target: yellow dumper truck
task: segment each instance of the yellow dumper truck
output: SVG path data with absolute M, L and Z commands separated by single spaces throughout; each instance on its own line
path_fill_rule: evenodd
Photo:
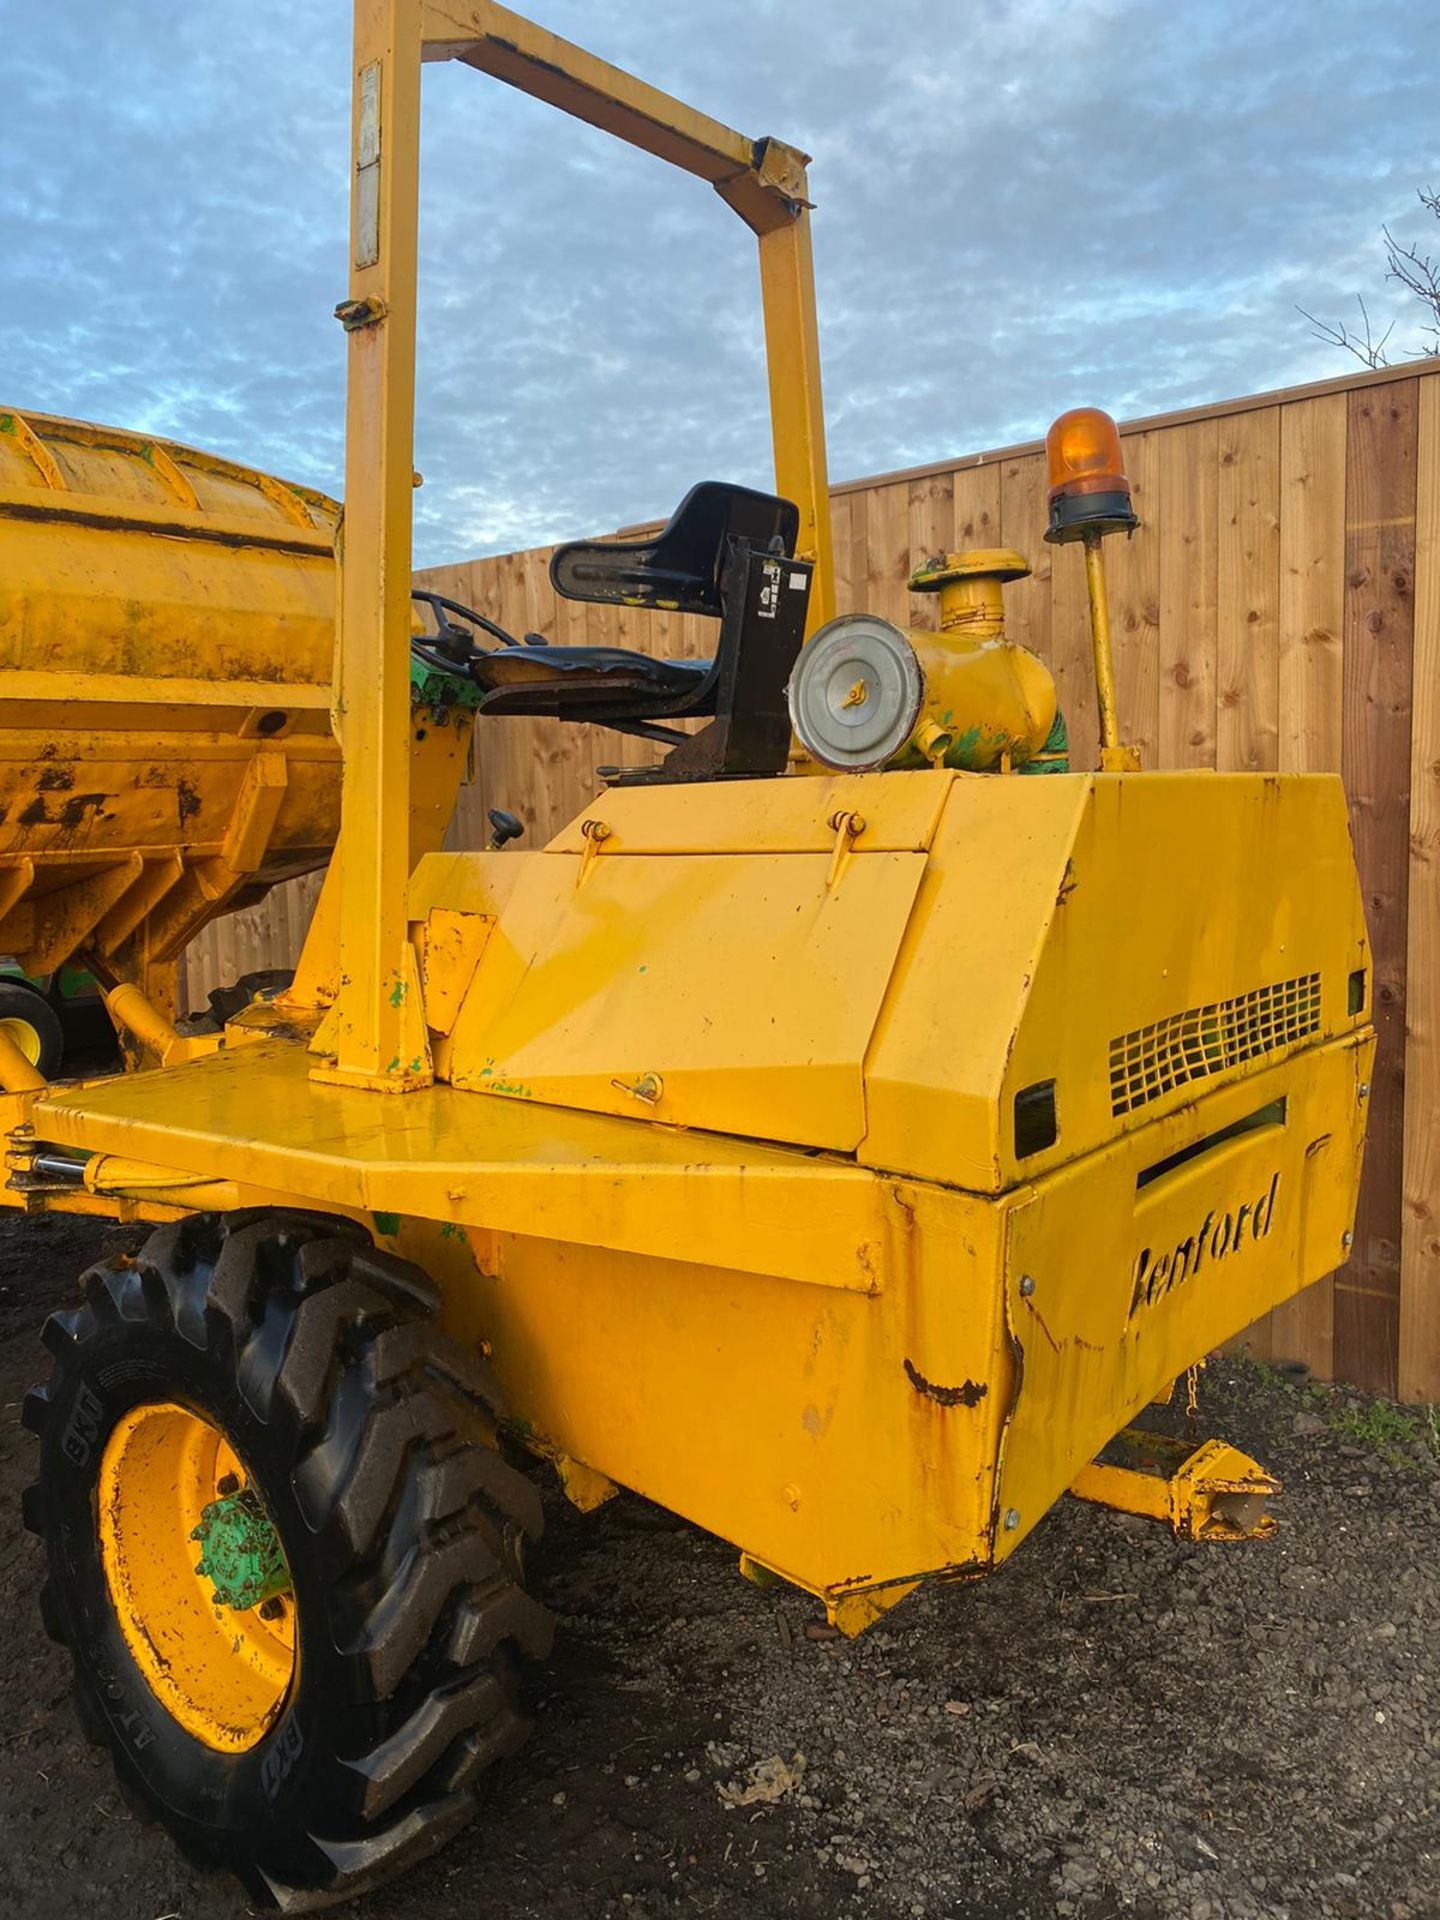
M 743 137 L 484 0 L 356 0 L 345 502 L 334 684 L 327 655 L 328 506 L 312 497 L 176 452 L 122 444 L 103 473 L 72 479 L 80 430 L 12 419 L 0 449 L 32 508 L 5 514 L 1 596 L 20 578 L 52 642 L 0 657 L 8 783 L 0 878 L 8 943 L 32 967 L 67 950 L 93 966 L 145 1072 L 51 1088 L 0 1030 L 10 1200 L 154 1220 L 146 1249 L 87 1273 L 81 1303 L 46 1324 L 53 1372 L 26 1402 L 40 1457 L 25 1514 L 46 1552 L 45 1623 L 71 1649 L 80 1713 L 127 1787 L 189 1850 L 290 1912 L 353 1895 L 433 1849 L 471 1816 L 479 1777 L 524 1736 L 520 1673 L 552 1631 L 524 1576 L 540 1503 L 500 1442 L 546 1456 L 582 1508 L 630 1487 L 734 1542 L 747 1575 L 796 1583 L 854 1634 L 923 1581 L 965 1581 L 999 1567 L 1067 1490 L 1161 1515 L 1197 1538 L 1262 1532 L 1273 1481 L 1216 1441 L 1154 1473 L 1106 1452 L 1140 1410 L 1213 1347 L 1341 1261 L 1353 1221 L 1372 1048 L 1368 954 L 1340 784 L 1329 777 L 1144 772 L 1118 731 L 1110 671 L 1102 544 L 1135 523 L 1112 425 L 1083 411 L 1052 430 L 1049 537 L 1090 582 L 1103 765 L 1060 772 L 1050 676 L 1003 631 L 1014 553 L 937 554 L 914 583 L 940 595 L 939 631 L 920 634 L 834 602 L 804 155 Z M 657 536 L 560 548 L 553 580 L 571 599 L 686 610 L 715 623 L 713 659 L 674 663 L 615 648 L 517 643 L 476 610 L 410 598 L 419 74 L 436 57 L 503 79 L 708 181 L 758 237 L 776 455 L 775 494 L 702 482 Z M 510 711 L 599 723 L 655 742 L 655 764 L 623 770 L 543 849 L 440 851 L 473 720 Z M 175 1025 L 167 973 L 189 927 L 244 889 L 317 858 L 338 842 L 294 984 L 200 1033 Z M 130 520 L 159 544 L 149 598 L 121 582 Z

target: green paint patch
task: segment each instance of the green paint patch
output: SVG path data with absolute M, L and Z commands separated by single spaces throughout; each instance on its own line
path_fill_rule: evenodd
M 440 1222 L 439 1235 L 440 1239 L 465 1239 L 465 1230 L 458 1222 L 450 1221 Z
M 491 1057 L 480 1067 L 477 1077 L 490 1083 L 485 1090 L 493 1093 L 528 1099 L 533 1097 L 532 1091 L 526 1084 L 504 1078 L 502 1071 L 497 1068 L 495 1063 Z
M 1070 772 L 1068 732 L 1063 714 L 1057 710 L 1056 716 L 1045 742 L 1038 755 L 1017 769 L 1021 774 L 1040 775 Z
M 206 1505 L 201 1522 L 190 1535 L 202 1548 L 195 1572 L 212 1583 L 215 1605 L 244 1612 L 290 1590 L 291 1578 L 279 1538 L 257 1494 L 248 1486 Z
M 394 1212 L 377 1211 L 372 1213 L 376 1232 L 383 1237 L 394 1238 L 398 1236 L 400 1229 L 400 1215 Z
M 403 978 L 397 978 L 391 988 L 389 1002 L 392 1008 L 399 1008 L 403 1003 L 408 993 L 408 984 Z
M 473 711 L 483 697 L 483 690 L 466 674 L 459 671 L 449 672 L 412 654 L 410 674 L 412 709 L 417 720 L 424 718 L 427 711 L 433 721 L 435 711 L 459 708 Z
M 969 767 L 977 756 L 977 750 L 982 746 L 983 732 L 979 726 L 972 726 L 956 736 L 945 754 L 945 763 L 952 767 Z

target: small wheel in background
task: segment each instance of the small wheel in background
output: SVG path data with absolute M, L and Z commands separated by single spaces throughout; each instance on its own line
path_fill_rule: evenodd
M 53 1079 L 62 1065 L 65 1048 L 64 1036 L 59 1016 L 41 991 L 23 981 L 10 977 L 0 980 L 0 1028 L 17 1045 L 27 1061 L 48 1080 Z

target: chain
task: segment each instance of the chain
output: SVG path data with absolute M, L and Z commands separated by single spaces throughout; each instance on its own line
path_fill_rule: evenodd
M 1203 1360 L 1188 1368 L 1186 1374 L 1187 1404 L 1187 1419 L 1194 1421 L 1198 1416 L 1198 1384 L 1201 1371 L 1205 1364 Z

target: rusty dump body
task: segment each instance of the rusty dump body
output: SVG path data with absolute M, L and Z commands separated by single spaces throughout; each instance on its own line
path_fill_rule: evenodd
M 168 442 L 77 422 L 0 410 L 0 947 L 33 977 L 83 955 L 171 1010 L 177 957 L 204 922 L 327 860 L 338 831 L 340 764 L 330 724 L 338 506 L 320 494 Z

